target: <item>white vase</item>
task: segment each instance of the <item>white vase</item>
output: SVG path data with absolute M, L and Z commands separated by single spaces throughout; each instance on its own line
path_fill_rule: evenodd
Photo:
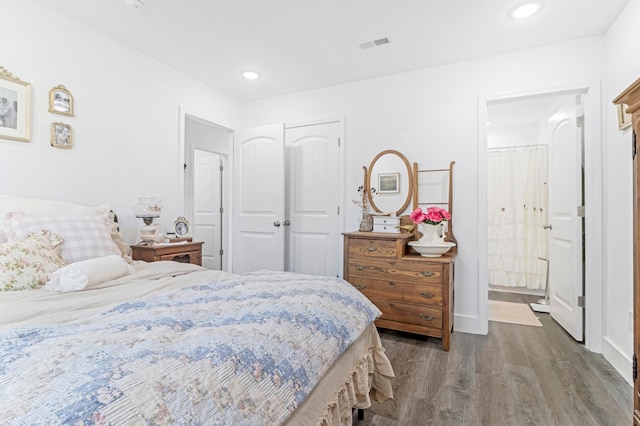
M 419 231 L 422 233 L 422 237 L 417 241 L 421 244 L 440 244 L 444 243 L 445 226 L 443 222 L 435 225 L 422 222 L 418 224 Z

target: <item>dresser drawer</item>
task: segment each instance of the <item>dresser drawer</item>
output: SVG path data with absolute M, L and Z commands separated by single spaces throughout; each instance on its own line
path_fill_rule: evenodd
M 443 264 L 422 262 L 402 262 L 398 260 L 367 259 L 353 257 L 348 260 L 347 269 L 348 276 L 350 281 L 355 277 L 363 277 L 372 279 L 393 280 L 424 283 L 437 285 L 442 283 L 443 269 Z
M 443 304 L 442 286 L 392 280 L 385 280 L 371 279 L 360 277 L 351 277 L 350 282 L 355 288 L 359 290 L 369 299 L 381 299 L 416 304 L 422 304 L 441 307 Z
M 350 239 L 348 246 L 348 257 L 387 258 L 391 258 L 395 259 L 397 254 L 396 243 L 392 240 L 368 239 Z
M 436 329 L 442 329 L 442 309 L 440 308 L 422 305 L 416 305 L 381 299 L 372 298 L 371 301 L 379 308 L 382 313 L 381 319 L 406 323 L 429 327 Z

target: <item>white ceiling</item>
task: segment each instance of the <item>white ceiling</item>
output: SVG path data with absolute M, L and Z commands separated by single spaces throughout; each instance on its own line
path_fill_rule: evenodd
M 525 0 L 249 0 L 143 0 L 147 6 L 144 10 L 126 7 L 127 0 L 36 0 L 48 7 L 81 22 L 240 100 L 247 101 L 392 74 L 485 56 L 603 34 L 630 0 L 545 0 L 541 13 L 523 22 L 508 18 L 508 11 Z M 389 37 L 391 44 L 361 50 L 358 43 Z M 258 81 L 246 81 L 239 73 L 248 68 L 263 74 Z

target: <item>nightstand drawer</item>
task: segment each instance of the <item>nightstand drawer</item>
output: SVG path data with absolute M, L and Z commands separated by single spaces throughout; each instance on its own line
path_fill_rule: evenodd
M 133 260 L 142 260 L 147 262 L 162 261 L 174 261 L 184 263 L 190 263 L 202 266 L 202 248 L 203 242 L 185 242 L 187 243 L 164 244 L 142 245 L 135 245 L 131 246 L 132 251 L 131 254 Z

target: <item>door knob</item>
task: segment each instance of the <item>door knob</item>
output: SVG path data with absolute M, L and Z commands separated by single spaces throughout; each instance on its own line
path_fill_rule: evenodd
M 543 225 L 543 228 L 546 229 L 552 230 L 552 225 L 550 224 L 548 225 Z
M 273 224 L 274 227 L 279 227 L 281 226 L 281 222 L 277 221 L 276 220 Z
M 284 226 L 289 226 L 291 224 L 290 220 L 285 220 L 283 223 Z

